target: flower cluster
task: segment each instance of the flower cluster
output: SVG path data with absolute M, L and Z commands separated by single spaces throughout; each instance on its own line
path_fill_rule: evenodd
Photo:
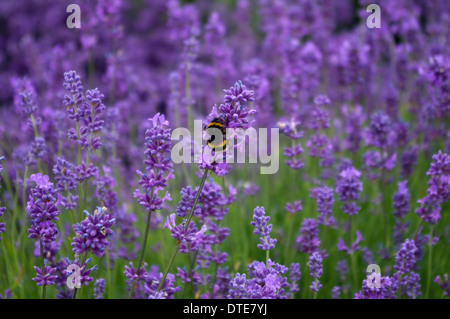
M 310 196 L 316 200 L 317 204 L 317 211 L 319 212 L 318 221 L 319 224 L 334 228 L 336 227 L 336 221 L 332 214 L 332 207 L 334 203 L 334 192 L 332 188 L 325 186 L 320 187 L 310 189 Z
M 72 276 L 72 284 L 76 287 L 78 279 L 80 285 L 88 286 L 90 282 L 94 280 L 94 278 L 90 276 L 92 272 L 98 269 L 97 264 L 90 268 L 87 268 L 87 266 L 92 260 L 92 258 L 88 258 L 83 261 L 76 256 L 73 263 L 67 258 L 65 261 L 65 265 L 69 266 L 70 265 L 74 265 L 78 267 L 68 268 L 67 266 L 64 270 L 64 275 L 68 277 L 77 271 L 79 267 L 79 276 Z
M 278 126 L 283 133 L 285 135 L 292 140 L 291 147 L 284 147 L 284 156 L 289 157 L 286 161 L 286 165 L 295 170 L 301 169 L 304 165 L 302 158 L 299 156 L 303 153 L 303 149 L 301 143 L 295 144 L 294 140 L 295 141 L 299 139 L 303 136 L 303 132 L 299 129 L 301 122 L 292 118 L 290 121 L 282 121 L 278 122 Z
M 287 278 L 284 276 L 288 271 L 287 267 L 278 264 L 269 259 L 267 263 L 255 261 L 248 265 L 248 277 L 244 274 L 237 273 L 234 279 L 231 281 L 227 298 L 230 299 L 285 299 L 286 288 L 288 285 Z
M 265 215 L 264 207 L 255 207 L 253 217 L 254 221 L 251 222 L 251 225 L 255 227 L 253 233 L 262 236 L 259 238 L 260 244 L 256 245 L 260 249 L 265 250 L 269 250 L 274 248 L 277 240 L 270 237 L 270 233 L 272 229 L 272 224 L 268 224 L 270 217 Z
M 357 251 L 360 249 L 359 244 L 363 239 L 362 235 L 360 231 L 356 231 L 356 238 L 355 242 L 351 243 L 351 246 L 349 247 L 346 246 L 342 238 L 339 238 L 339 243 L 338 241 L 337 247 L 339 251 L 343 251 L 347 253 L 348 254 L 352 254 L 352 253 Z
M 103 295 L 105 286 L 105 280 L 102 278 L 95 280 L 94 289 L 94 298 L 97 299 L 103 299 Z
M 310 286 L 310 289 L 317 293 L 322 287 L 320 280 L 319 280 L 323 273 L 322 263 L 323 259 L 319 252 L 314 252 L 309 256 L 309 260 L 308 265 L 310 269 L 310 273 L 312 278 L 314 278 Z
M 438 154 L 433 155 L 430 169 L 426 172 L 429 177 L 427 195 L 418 201 L 420 207 L 416 209 L 416 213 L 427 223 L 434 224 L 441 219 L 440 213 L 442 204 L 450 199 L 450 155 L 449 155 L 440 151 Z
M 241 135 L 242 130 L 246 130 L 251 128 L 254 121 L 248 118 L 257 112 L 253 109 L 247 110 L 245 107 L 248 102 L 254 102 L 254 90 L 248 90 L 242 82 L 238 81 L 228 90 L 224 89 L 224 98 L 223 103 L 218 108 L 215 104 L 207 118 L 208 122 L 218 117 L 224 127 L 228 129 L 235 129 L 235 133 L 233 137 L 237 137 L 237 141 L 236 145 L 233 141 L 227 141 L 227 151 L 232 148 L 239 149 L 247 142 Z M 201 157 L 195 161 L 199 163 L 199 169 L 208 169 L 214 171 L 218 176 L 222 176 L 228 173 L 230 169 L 228 164 L 223 161 L 231 153 L 226 151 L 220 156 L 214 151 L 202 146 Z M 204 133 L 208 136 L 208 131 Z
M 395 299 L 395 289 L 393 289 L 393 279 L 387 276 L 386 277 L 380 276 L 379 279 L 379 286 L 372 281 L 372 284 L 368 284 L 367 279 L 364 279 L 362 283 L 362 292 L 361 290 L 357 293 L 355 293 L 354 298 L 357 299 Z
M 90 214 L 86 211 L 83 212 L 87 217 L 80 223 L 73 226 L 74 231 L 76 235 L 73 239 L 72 245 L 74 253 L 79 256 L 85 253 L 92 253 L 97 256 L 100 257 L 105 254 L 105 250 L 109 245 L 108 238 L 113 235 L 113 231 L 111 228 L 117 220 L 110 215 L 105 207 L 98 207 L 94 212 L 94 214 Z
M 438 284 L 443 291 L 443 292 L 445 296 L 450 296 L 450 282 L 448 274 L 444 274 L 444 276 L 441 276 L 439 275 L 435 277 L 434 282 Z
M 37 286 L 43 286 L 54 285 L 57 277 L 55 273 L 57 269 L 49 266 L 45 266 L 42 268 L 40 268 L 36 266 L 34 266 L 34 268 L 36 272 L 36 277 L 32 279 L 32 280 L 36 282 Z
M 180 252 L 187 253 L 190 251 L 196 251 L 204 239 L 207 228 L 204 224 L 199 231 L 195 224 L 190 222 L 186 230 L 186 222 L 185 220 L 180 224 L 177 225 L 175 221 L 176 214 L 172 214 L 167 217 L 166 221 L 163 227 L 169 229 L 173 238 L 177 240 L 178 243 L 180 243 Z
M 315 219 L 305 218 L 302 223 L 300 231 L 300 235 L 297 237 L 296 241 L 299 245 L 300 251 L 306 253 L 311 254 L 318 251 L 320 245 L 318 223 Z
M 81 77 L 74 71 L 71 71 L 64 73 L 64 87 L 70 95 L 64 95 L 64 103 L 69 118 L 76 122 L 77 129 L 71 128 L 68 132 L 69 139 L 76 141 L 79 146 L 83 149 L 91 149 L 98 150 L 103 146 L 97 133 L 102 130 L 104 122 L 101 117 L 106 108 L 102 101 L 104 97 L 97 88 L 93 90 L 87 90 L 84 96 L 83 91 L 84 89 L 81 82 Z
M 40 240 L 44 244 L 49 244 L 55 241 L 59 232 L 54 222 L 57 221 L 60 214 L 58 207 L 61 203 L 61 198 L 58 193 L 53 187 L 53 183 L 49 182 L 49 177 L 40 173 L 29 176 L 29 180 L 35 183 L 36 185 L 32 191 L 27 204 L 27 212 L 31 219 L 31 228 L 28 230 L 29 234 L 28 238 L 34 238 Z
M 405 234 L 406 229 L 409 225 L 409 223 L 403 223 L 403 218 L 409 213 L 410 209 L 410 194 L 409 190 L 407 186 L 407 180 L 398 183 L 398 190 L 393 196 L 393 206 L 394 210 L 393 213 L 395 217 L 394 235 L 393 235 L 395 244 L 399 244 L 402 240 L 402 236 L 404 232 Z
M 353 167 L 349 167 L 340 172 L 337 179 L 336 192 L 339 196 L 339 200 L 345 204 L 341 208 L 344 212 L 350 216 L 357 214 L 360 208 L 356 205 L 356 201 L 359 199 L 360 195 L 363 190 L 362 182 L 360 181 L 361 173 Z
M 160 191 L 167 187 L 167 181 L 174 177 L 172 168 L 173 164 L 170 157 L 171 149 L 171 138 L 169 124 L 163 115 L 157 113 L 151 120 L 152 127 L 146 130 L 145 135 L 145 145 L 146 149 L 145 154 L 147 158 L 144 162 L 146 165 L 146 172 L 136 171 L 140 177 L 138 184 L 143 188 L 143 193 L 138 189 L 134 192 L 134 196 L 138 199 L 139 204 L 143 206 L 148 212 L 162 209 L 163 202 L 171 199 L 168 192 L 161 198 L 157 195 Z

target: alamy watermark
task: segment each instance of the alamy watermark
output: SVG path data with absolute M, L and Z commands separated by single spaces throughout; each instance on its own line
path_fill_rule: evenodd
M 71 4 L 67 6 L 66 12 L 71 14 L 67 17 L 66 22 L 67 27 L 71 29 L 76 28 L 81 28 L 81 9 L 79 5 L 75 4 Z
M 368 288 L 377 288 L 377 289 L 381 287 L 381 270 L 379 265 L 375 264 L 369 264 L 366 270 L 367 276 L 367 278 L 366 283 Z
M 371 12 L 371 14 L 367 17 L 366 22 L 367 27 L 371 29 L 376 28 L 381 28 L 381 9 L 379 5 L 375 4 L 371 4 L 367 6 L 366 11 L 367 12 Z

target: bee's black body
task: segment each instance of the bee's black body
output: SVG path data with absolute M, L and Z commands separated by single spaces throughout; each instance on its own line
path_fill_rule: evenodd
M 220 152 L 225 150 L 226 148 L 226 129 L 223 124 L 220 120 L 219 118 L 215 118 L 207 125 L 206 130 L 212 128 L 214 128 L 220 130 L 222 134 L 222 140 L 220 143 L 220 139 L 218 140 L 215 139 L 215 136 L 211 136 L 211 138 L 207 141 L 207 145 L 216 152 Z

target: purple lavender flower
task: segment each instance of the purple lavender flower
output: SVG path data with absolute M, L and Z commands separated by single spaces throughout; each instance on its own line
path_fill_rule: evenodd
M 304 165 L 302 158 L 299 156 L 303 153 L 303 149 L 300 143 L 295 145 L 294 141 L 301 138 L 304 132 L 299 129 L 301 122 L 294 119 L 289 120 L 291 121 L 281 121 L 277 123 L 278 126 L 283 133 L 284 134 L 291 139 L 292 139 L 292 143 L 291 147 L 286 147 L 284 150 L 284 155 L 289 158 L 286 163 L 289 167 L 295 170 L 302 168 Z
M 302 226 L 300 230 L 300 236 L 297 237 L 296 241 L 300 247 L 300 251 L 306 253 L 311 254 L 319 250 L 320 241 L 318 237 L 319 232 L 318 225 L 317 221 L 315 219 L 311 219 L 305 218 L 302 223 Z
M 84 213 L 87 217 L 80 223 L 73 226 L 76 235 L 73 239 L 72 245 L 74 253 L 77 255 L 81 255 L 84 253 L 90 252 L 99 257 L 103 256 L 105 253 L 105 249 L 109 246 L 108 237 L 113 236 L 113 230 L 110 228 L 115 224 L 116 220 L 107 212 L 105 207 L 98 207 L 91 216 L 86 210 Z
M 147 165 L 145 174 L 138 170 L 137 172 L 140 177 L 138 184 L 142 187 L 144 194 L 139 190 L 135 191 L 134 195 L 138 200 L 139 204 L 143 206 L 148 211 L 160 210 L 164 202 L 171 199 L 170 194 L 167 192 L 162 198 L 158 197 L 158 192 L 167 187 L 167 180 L 174 178 L 172 166 L 173 166 L 170 156 L 171 150 L 171 143 L 170 130 L 164 116 L 157 113 L 151 120 L 153 127 L 145 131 L 146 141 L 145 142 L 147 159 L 143 162 Z
M 450 283 L 448 274 L 445 274 L 442 276 L 439 275 L 435 277 L 434 282 L 438 284 L 443 291 L 444 296 L 450 296 Z
M 240 273 L 236 273 L 235 277 L 230 283 L 230 288 L 229 293 L 227 297 L 229 299 L 244 299 L 247 295 L 248 294 L 247 285 L 246 275 L 245 273 L 241 275 Z
M 45 286 L 54 285 L 57 277 L 58 276 L 54 275 L 56 271 L 56 268 L 48 266 L 44 266 L 44 269 L 34 266 L 34 268 L 36 272 L 36 277 L 31 280 L 35 281 L 37 284 L 37 286 L 41 286 L 43 285 Z
M 340 298 L 341 290 L 342 288 L 339 286 L 334 286 L 332 289 L 332 293 L 331 291 L 332 297 L 330 298 L 334 299 L 338 299 Z
M 179 286 L 175 287 L 175 276 L 169 272 L 159 292 L 157 292 L 158 287 L 162 279 L 163 275 L 162 273 L 158 271 L 158 266 L 152 266 L 145 280 L 144 289 L 144 295 L 150 299 L 154 298 L 173 299 L 175 293 L 180 291 L 182 289 Z
M 346 140 L 346 149 L 352 152 L 357 152 L 360 148 L 363 137 L 362 132 L 362 125 L 365 119 L 365 115 L 361 106 L 357 105 L 351 113 L 346 106 L 342 107 L 342 112 L 346 119 L 346 126 L 345 131 L 347 135 Z
M 343 283 L 346 281 L 346 278 L 348 270 L 347 260 L 346 259 L 342 259 L 344 260 L 339 261 L 336 268 L 336 271 L 340 273 L 340 278 Z
M 429 67 L 426 74 L 426 77 L 430 84 L 430 95 L 432 99 L 433 107 L 436 118 L 444 118 L 450 114 L 450 109 L 449 105 L 450 103 L 449 92 L 450 82 L 449 78 L 450 70 L 450 61 L 447 56 L 440 54 L 433 56 L 429 58 Z
M 147 273 L 145 270 L 145 266 L 140 269 L 138 274 L 137 272 L 136 274 L 136 270 L 130 261 L 130 267 L 129 267 L 125 265 L 125 269 L 124 274 L 130 281 L 138 280 L 139 281 L 143 281 L 147 277 Z
M 381 287 L 377 288 L 377 285 L 373 284 L 369 286 L 366 279 L 363 280 L 362 285 L 362 292 L 361 290 L 357 293 L 355 293 L 354 298 L 357 299 L 395 299 L 395 291 L 393 288 L 393 281 L 389 276 L 383 277 L 380 276 L 379 281 Z
M 388 115 L 380 111 L 375 113 L 371 117 L 371 121 L 369 126 L 366 132 L 366 144 L 374 146 L 381 149 L 385 149 L 388 145 L 389 141 L 389 136 L 391 124 L 391 120 Z
M 289 275 L 290 283 L 289 290 L 291 294 L 292 299 L 293 298 L 295 293 L 299 291 L 300 289 L 297 283 L 300 279 L 301 278 L 300 265 L 299 263 L 292 263 L 290 267 L 289 268 Z
M 409 223 L 403 223 L 402 220 L 410 210 L 410 194 L 407 185 L 407 180 L 398 183 L 398 190 L 393 196 L 393 205 L 394 211 L 393 213 L 395 217 L 394 235 L 393 235 L 395 244 L 399 244 L 402 240 L 402 234 L 406 232 L 409 225 Z
M 105 111 L 106 108 L 102 101 L 104 97 L 97 88 L 93 90 L 87 90 L 85 96 L 83 93 L 83 88 L 80 76 L 74 71 L 71 71 L 64 73 L 64 87 L 71 95 L 65 95 L 64 100 L 64 104 L 66 107 L 66 111 L 70 119 L 76 122 L 76 130 L 73 128 L 69 129 L 68 134 L 69 139 L 76 141 L 82 150 L 87 149 L 99 150 L 102 146 L 98 133 L 102 128 L 104 122 L 101 118 L 101 114 Z
M 416 299 L 421 296 L 421 291 L 420 293 L 421 286 L 420 281 L 421 279 L 420 275 L 414 272 L 411 272 L 409 276 L 407 278 L 406 288 L 406 292 L 407 296 L 411 299 Z
M 56 184 L 58 191 L 63 192 L 67 190 L 70 191 L 75 189 L 77 184 L 75 171 L 74 165 L 67 161 L 61 158 L 57 158 L 56 163 L 53 168 L 53 173 L 55 174 L 55 178 Z
M 328 226 L 333 228 L 336 227 L 336 221 L 332 214 L 332 208 L 334 201 L 334 192 L 332 188 L 325 186 L 314 188 L 310 190 L 310 196 L 316 200 L 317 204 L 317 211 L 319 212 L 318 223 L 322 225 Z
M 408 178 L 412 173 L 415 166 L 416 166 L 418 154 L 418 148 L 417 144 L 412 147 L 407 149 L 402 152 L 400 160 L 401 168 L 401 174 L 402 178 Z
M 248 279 L 245 274 L 240 275 L 238 272 L 235 278 L 231 281 L 227 297 L 229 299 L 283 299 L 288 298 L 285 294 L 285 289 L 288 285 L 285 275 L 288 271 L 287 267 L 281 265 L 273 262 L 272 260 L 268 259 L 267 264 L 263 262 L 255 261 L 248 265 Z
M 342 209 L 345 213 L 351 216 L 357 214 L 359 210 L 359 206 L 356 206 L 356 202 L 359 198 L 360 194 L 363 189 L 361 180 L 360 182 L 361 173 L 353 167 L 345 169 L 339 174 L 337 181 L 336 192 L 338 195 L 340 201 L 344 202 Z
M 64 95 L 64 105 L 66 106 L 66 110 L 68 114 L 70 119 L 78 122 L 82 118 L 84 117 L 84 110 L 83 105 L 84 101 L 83 88 L 81 81 L 81 77 L 74 71 L 71 71 L 64 73 L 64 88 L 72 95 Z
M 55 189 L 53 189 L 53 184 L 49 181 L 49 177 L 41 174 L 41 173 L 30 175 L 30 181 L 35 182 L 37 186 L 32 190 L 26 209 L 31 219 L 31 228 L 28 230 L 29 234 L 28 238 L 33 238 L 41 240 L 44 243 L 50 243 L 56 240 L 58 232 L 57 228 L 54 222 L 58 220 L 58 216 L 60 213 L 58 207 L 61 203 L 61 198 Z
M 267 224 L 271 217 L 265 216 L 265 212 L 264 207 L 255 207 L 253 217 L 254 221 L 251 222 L 251 225 L 255 227 L 253 233 L 261 236 L 259 240 L 260 240 L 260 244 L 257 245 L 258 248 L 264 250 L 269 250 L 274 248 L 277 241 L 278 240 L 270 238 L 270 233 L 272 228 L 272 224 Z
M 323 259 L 319 252 L 314 252 L 309 256 L 309 260 L 308 265 L 310 269 L 310 273 L 312 278 L 314 278 L 310 286 L 310 289 L 317 293 L 321 288 L 322 286 L 319 280 L 323 273 L 322 264 Z
M 83 262 L 76 256 L 74 261 L 73 264 L 78 266 L 79 268 L 80 266 L 80 273 L 78 278 L 80 282 L 81 286 L 82 285 L 88 286 L 90 282 L 94 280 L 90 275 L 93 271 L 97 270 L 97 264 L 90 268 L 87 268 L 87 264 L 91 262 L 93 258 L 88 258 Z M 72 272 L 71 272 L 66 269 L 64 271 L 67 276 L 67 277 L 71 275 L 76 271 L 74 268 Z M 66 263 L 68 265 L 72 264 L 71 260 L 67 260 Z M 75 277 L 74 279 L 73 277 L 72 282 L 75 287 Z
M 320 164 L 321 167 L 329 167 L 332 162 L 332 147 L 331 143 L 328 138 L 325 134 L 324 130 L 329 129 L 329 115 L 327 111 L 323 109 L 323 106 L 326 106 L 330 104 L 330 101 L 327 96 L 320 95 L 315 97 L 314 101 L 315 107 L 312 112 L 311 129 L 315 130 L 315 134 L 312 135 L 306 145 L 310 151 L 310 156 L 317 157 L 321 159 Z
M 407 180 L 398 183 L 398 191 L 394 194 L 393 199 L 394 216 L 395 216 L 400 219 L 404 218 L 407 213 L 409 213 L 410 209 L 410 194 L 407 185 Z
M 292 214 L 303 211 L 302 202 L 300 199 L 299 201 L 295 201 L 293 204 L 289 203 L 286 204 L 285 209 L 290 213 Z
M 346 246 L 342 238 L 339 238 L 339 243 L 338 241 L 337 247 L 339 251 L 343 251 L 347 253 L 348 254 L 352 254 L 352 253 L 357 251 L 360 249 L 359 244 L 362 240 L 363 242 L 363 238 L 360 232 L 358 231 L 356 231 L 356 238 L 355 242 L 351 243 L 351 246 L 349 247 Z
M 199 231 L 193 222 L 189 223 L 188 227 L 189 228 L 185 229 L 185 221 L 178 225 L 175 223 L 176 214 L 172 214 L 168 216 L 164 225 L 162 229 L 167 228 L 171 231 L 171 236 L 175 239 L 180 243 L 180 252 L 187 253 L 190 251 L 196 251 L 204 239 L 205 235 L 204 234 L 207 230 L 206 225 L 203 225 Z
M 225 121 L 224 123 L 225 127 L 232 128 L 241 128 L 245 130 L 249 128 L 252 124 L 252 121 L 248 121 L 248 117 L 256 112 L 255 110 L 245 110 L 245 105 L 249 102 L 254 101 L 254 92 L 251 90 L 247 90 L 245 85 L 241 81 L 237 81 L 230 89 L 224 91 L 224 103 L 219 106 L 219 110 L 221 111 Z
M 12 298 L 12 294 L 11 289 L 6 289 L 4 292 L 3 297 L 0 293 L 0 299 L 10 299 Z
M 94 288 L 94 298 L 97 299 L 103 299 L 103 295 L 105 286 L 105 280 L 101 278 L 95 281 Z
M 434 224 L 441 218 L 440 213 L 442 204 L 450 199 L 450 155 L 440 152 L 437 154 L 433 155 L 431 164 L 427 174 L 430 178 L 428 184 L 427 196 L 424 197 L 418 201 L 420 207 L 416 209 L 416 213 L 426 222 Z
M 394 267 L 398 272 L 398 273 L 403 275 L 411 271 L 414 267 L 416 262 L 415 255 L 417 248 L 415 244 L 414 240 L 407 239 L 401 246 L 396 255 L 396 263 Z

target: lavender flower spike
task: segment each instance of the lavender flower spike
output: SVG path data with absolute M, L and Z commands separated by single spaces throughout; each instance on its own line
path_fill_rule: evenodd
M 258 248 L 264 250 L 269 250 L 274 248 L 277 241 L 278 240 L 270 238 L 270 233 L 272 228 L 272 224 L 268 224 L 270 217 L 265 215 L 264 207 L 255 207 L 253 217 L 254 221 L 251 222 L 251 225 L 255 227 L 253 233 L 261 236 L 259 240 L 262 243 L 257 245 Z

